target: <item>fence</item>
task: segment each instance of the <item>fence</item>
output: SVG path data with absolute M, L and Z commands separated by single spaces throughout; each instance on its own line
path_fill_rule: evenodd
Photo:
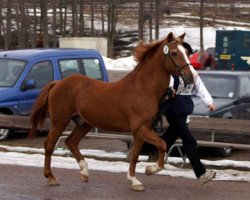
M 195 117 L 191 117 L 191 121 L 189 125 L 191 130 L 198 142 L 198 146 L 223 147 L 231 147 L 237 149 L 250 149 L 250 125 L 249 120 L 222 119 L 215 118 Z M 29 117 L 9 115 L 0 115 L 0 128 L 6 129 L 23 130 L 30 130 Z M 111 139 L 128 140 L 132 139 L 131 133 L 119 133 L 109 132 L 104 130 L 100 130 L 93 133 L 88 133 L 86 137 L 104 138 Z M 43 127 L 39 128 L 39 130 L 48 131 L 50 127 L 50 123 L 49 119 L 46 119 Z M 73 129 L 74 125 L 72 122 L 66 129 L 66 131 L 69 131 Z M 168 125 L 166 121 L 163 121 L 163 126 L 167 127 Z M 65 132 L 63 137 L 65 137 L 69 132 Z

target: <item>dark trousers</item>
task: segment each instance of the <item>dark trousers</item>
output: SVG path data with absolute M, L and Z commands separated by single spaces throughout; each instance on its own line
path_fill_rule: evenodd
M 204 174 L 206 170 L 203 164 L 201 163 L 199 155 L 197 149 L 197 142 L 193 136 L 192 135 L 186 123 L 187 116 L 185 117 L 176 116 L 167 117 L 167 118 L 169 125 L 169 126 L 165 132 L 164 131 L 163 137 L 167 145 L 168 151 L 178 138 L 180 138 L 181 139 L 183 144 L 183 148 L 193 168 L 195 174 L 198 179 L 202 174 Z

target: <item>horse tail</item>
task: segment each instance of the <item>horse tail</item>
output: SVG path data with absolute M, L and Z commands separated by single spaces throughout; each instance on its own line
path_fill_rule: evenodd
M 54 86 L 57 83 L 55 82 L 51 82 L 46 85 L 38 96 L 34 105 L 32 109 L 30 119 L 31 129 L 29 133 L 29 138 L 34 138 L 36 134 L 38 125 L 41 127 L 43 126 L 47 113 L 48 109 L 48 96 L 50 91 Z

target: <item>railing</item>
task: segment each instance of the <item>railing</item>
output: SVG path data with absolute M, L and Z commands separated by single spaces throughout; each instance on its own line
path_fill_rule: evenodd
M 243 120 L 227 119 L 215 118 L 195 117 L 191 117 L 191 121 L 189 125 L 191 130 L 198 142 L 198 145 L 202 146 L 219 147 L 230 147 L 238 149 L 250 149 L 250 120 Z M 0 115 L 0 128 L 8 129 L 25 130 L 30 130 L 29 117 L 9 115 Z M 97 129 L 91 133 L 87 134 L 87 137 L 91 137 L 113 139 L 128 140 L 132 139 L 131 133 L 111 133 L 107 131 L 100 130 L 98 133 Z M 39 130 L 48 131 L 50 127 L 50 123 L 49 119 L 46 119 L 43 127 L 40 127 Z M 74 125 L 73 123 L 70 123 L 66 130 L 69 131 L 73 129 Z M 163 121 L 163 126 L 167 127 L 168 125 L 166 121 Z M 67 135 L 67 131 L 63 136 Z

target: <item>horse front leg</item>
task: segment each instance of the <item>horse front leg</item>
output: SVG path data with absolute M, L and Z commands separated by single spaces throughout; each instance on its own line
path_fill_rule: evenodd
M 161 137 L 157 138 L 158 136 L 154 138 L 155 140 L 155 142 L 151 141 L 153 142 L 150 144 L 154 144 L 157 148 L 159 153 L 158 159 L 156 163 L 156 164 L 151 165 L 147 166 L 145 172 L 147 175 L 151 175 L 156 173 L 163 169 L 164 169 L 164 161 L 166 150 L 166 145 L 165 141 L 160 138 Z
M 136 164 L 142 148 L 144 142 L 147 142 L 154 145 L 158 148 L 159 154 L 159 156 L 156 164 L 149 166 L 147 166 L 146 170 L 146 174 L 149 175 L 156 173 L 164 168 L 164 160 L 166 149 L 167 149 L 165 141 L 162 139 L 146 125 L 143 125 L 137 132 L 133 133 L 134 138 L 133 145 L 133 146 L 129 154 L 130 164 L 129 171 L 127 177 L 132 183 L 132 186 L 133 190 L 140 191 L 144 190 L 144 188 L 142 184 L 135 176 L 135 172 Z
M 130 151 L 128 156 L 130 161 L 129 172 L 128 170 L 127 178 L 132 184 L 132 189 L 136 191 L 143 191 L 144 189 L 143 185 L 142 184 L 135 176 L 135 170 L 138 158 L 140 154 L 141 149 L 143 145 L 143 141 L 139 138 L 135 136 L 134 137 L 133 146 Z
M 141 132 L 138 132 L 139 136 L 146 142 L 150 144 L 152 144 L 156 146 L 158 150 L 159 154 L 156 164 L 152 165 L 146 167 L 145 173 L 148 175 L 154 174 L 163 169 L 164 167 L 164 159 L 167 147 L 165 141 L 161 138 L 154 132 L 149 128 L 147 126 L 143 126 Z

